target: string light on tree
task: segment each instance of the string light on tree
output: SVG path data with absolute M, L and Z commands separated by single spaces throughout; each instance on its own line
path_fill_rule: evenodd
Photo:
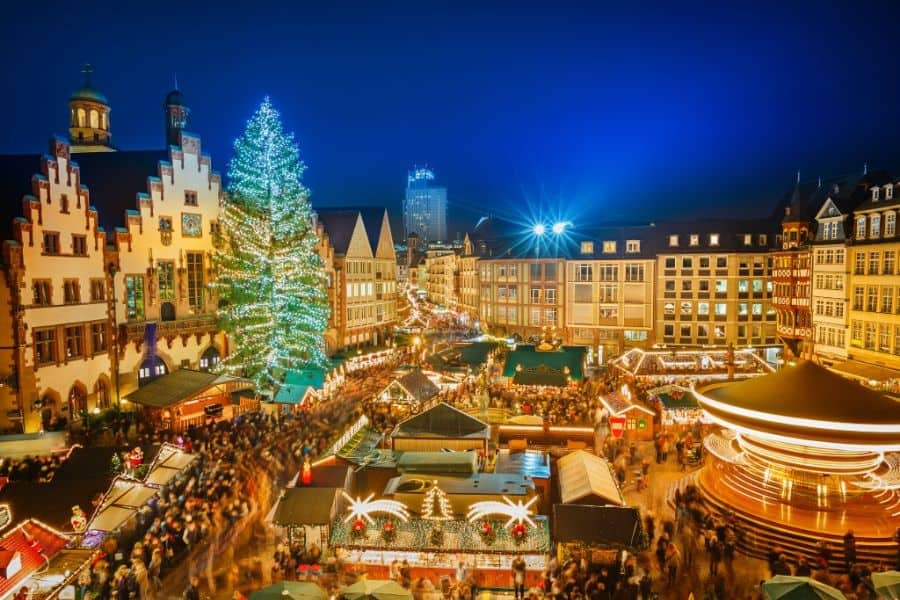
M 421 515 L 423 519 L 434 520 L 449 520 L 453 518 L 453 510 L 446 493 L 437 486 L 436 480 L 433 485 L 426 493 L 422 504 Z
M 213 286 L 220 298 L 219 315 L 222 327 L 234 341 L 234 349 L 220 365 L 225 372 L 252 379 L 259 390 L 270 390 L 282 382 L 285 372 L 310 366 L 325 367 L 324 334 L 329 313 L 325 276 L 316 248 L 318 240 L 313 224 L 307 189 L 300 183 L 304 168 L 292 135 L 283 131 L 279 114 L 266 98 L 248 122 L 244 134 L 235 141 L 235 152 L 230 164 L 228 193 L 223 200 L 221 249 L 213 256 L 218 279 Z

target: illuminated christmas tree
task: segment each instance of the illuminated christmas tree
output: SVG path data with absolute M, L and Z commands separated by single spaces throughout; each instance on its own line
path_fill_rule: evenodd
M 453 510 L 446 493 L 435 484 L 425 495 L 422 505 L 421 513 L 422 519 L 437 520 L 449 520 L 453 518 Z
M 221 365 L 225 372 L 250 378 L 264 392 L 282 381 L 285 372 L 311 366 L 325 367 L 324 337 L 329 311 L 325 288 L 325 274 L 316 250 L 317 236 L 313 227 L 307 189 L 300 183 L 304 168 L 292 134 L 284 134 L 279 114 L 266 98 L 248 122 L 244 134 L 234 142 L 235 153 L 230 164 L 228 192 L 223 203 L 221 222 L 222 237 L 215 258 L 217 280 L 214 286 L 220 297 L 220 324 L 233 340 L 233 349 Z

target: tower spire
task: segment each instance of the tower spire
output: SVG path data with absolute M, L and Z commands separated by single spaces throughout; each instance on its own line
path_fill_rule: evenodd
M 799 168 L 797 171 L 796 182 L 798 186 L 800 184 L 801 174 Z
M 174 90 L 179 90 L 178 82 L 177 77 L 177 72 L 175 72 L 174 75 Z
M 868 164 L 866 161 L 864 164 L 863 175 L 867 175 L 868 173 Z
M 86 63 L 83 67 L 81 71 L 84 75 L 84 88 L 91 88 L 91 76 L 93 69 L 90 63 Z

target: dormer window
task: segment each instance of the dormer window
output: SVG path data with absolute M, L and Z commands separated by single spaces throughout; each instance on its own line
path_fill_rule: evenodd
M 672 247 L 677 247 L 679 244 L 679 236 L 677 235 L 670 235 L 669 238 L 669 246 Z
M 760 234 L 758 238 L 759 242 L 759 246 L 763 247 L 767 246 L 767 235 L 765 234 Z
M 616 241 L 603 241 L 603 253 L 607 254 L 616 253 Z
M 640 252 L 640 240 L 626 240 L 626 253 L 632 254 Z
M 593 254 L 594 250 L 593 241 L 583 241 L 580 246 L 580 250 L 581 254 Z
M 743 237 L 743 245 L 748 246 L 752 245 L 752 234 L 744 234 Z
M 866 235 L 866 216 L 861 216 L 857 218 L 856 229 L 856 239 L 865 239 Z
M 719 234 L 717 233 L 712 233 L 709 237 L 709 245 L 712 246 L 719 246 Z
M 871 198 L 873 202 L 877 202 L 879 200 L 879 196 L 880 188 L 878 187 L 873 187 L 871 190 Z
M 885 186 L 885 199 L 890 200 L 893 198 L 893 185 L 889 184 Z
M 692 246 L 698 246 L 699 244 L 699 235 L 697 234 L 691 234 L 689 240 L 689 245 Z

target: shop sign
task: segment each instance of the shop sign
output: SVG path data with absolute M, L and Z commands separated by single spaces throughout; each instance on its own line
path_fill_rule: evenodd
M 624 432 L 625 428 L 626 421 L 625 417 L 619 416 L 610 416 L 609 421 L 611 432 L 614 438 L 618 439 L 621 438 Z

